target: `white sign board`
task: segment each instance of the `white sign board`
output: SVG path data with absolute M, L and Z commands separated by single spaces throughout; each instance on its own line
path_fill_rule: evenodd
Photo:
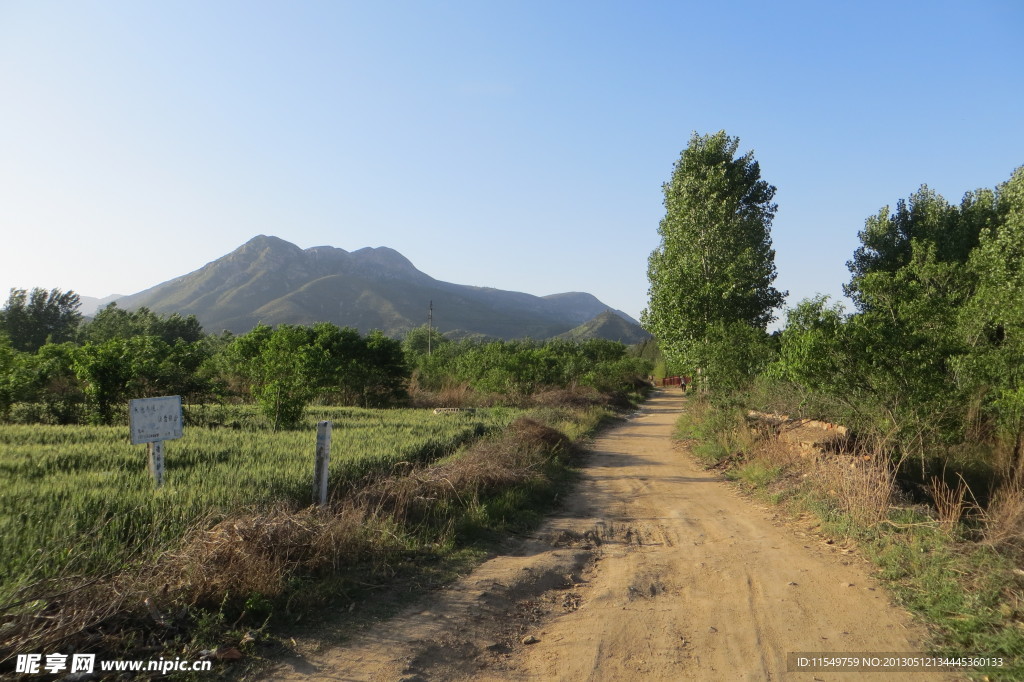
M 131 444 L 138 444 L 147 443 L 182 438 L 182 409 L 180 396 L 161 397 L 130 400 L 129 409 Z

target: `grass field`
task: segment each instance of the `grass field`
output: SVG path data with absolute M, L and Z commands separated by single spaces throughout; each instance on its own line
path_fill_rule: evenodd
M 157 491 L 146 470 L 146 447 L 129 445 L 127 427 L 101 427 L 0 425 L 0 540 L 0 605 L 7 602 L 20 584 L 75 574 L 92 575 L 122 569 L 133 560 L 173 546 L 188 529 L 245 509 L 259 509 L 283 502 L 297 507 L 310 504 L 316 420 L 329 419 L 334 423 L 329 486 L 335 491 L 372 473 L 388 473 L 401 463 L 425 463 L 442 457 L 483 434 L 507 425 L 518 412 L 500 408 L 480 410 L 473 414 L 435 415 L 426 410 L 370 410 L 354 408 L 310 408 L 304 430 L 276 432 L 254 428 L 247 408 L 219 407 L 214 410 L 192 410 L 192 423 L 217 423 L 223 426 L 186 426 L 183 439 L 167 442 L 165 485 Z

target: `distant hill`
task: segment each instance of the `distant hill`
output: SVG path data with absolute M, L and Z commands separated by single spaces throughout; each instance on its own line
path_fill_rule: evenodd
M 158 313 L 195 314 L 207 332 L 226 330 L 242 334 L 260 322 L 270 325 L 285 323 L 304 324 L 325 321 L 366 331 L 377 329 L 395 337 L 426 323 L 428 306 L 433 302 L 433 326 L 454 337 L 483 336 L 502 338 L 550 338 L 569 331 L 609 310 L 608 306 L 588 293 L 573 292 L 541 297 L 523 293 L 448 283 L 429 277 L 398 252 L 386 247 L 360 249 L 352 252 L 326 245 L 303 249 L 277 237 L 259 235 L 228 254 L 191 273 L 117 300 L 118 305 L 129 310 L 144 306 Z M 624 324 L 640 327 L 627 315 L 616 312 Z
M 82 295 L 80 295 L 80 303 L 79 312 L 85 316 L 92 316 L 100 309 L 111 303 L 123 297 L 115 294 L 102 298 L 98 298 Z
M 653 337 L 638 325 L 628 321 L 610 310 L 606 311 L 579 326 L 560 335 L 557 338 L 579 341 L 583 341 L 591 339 L 604 339 L 618 341 L 628 345 L 639 343 Z

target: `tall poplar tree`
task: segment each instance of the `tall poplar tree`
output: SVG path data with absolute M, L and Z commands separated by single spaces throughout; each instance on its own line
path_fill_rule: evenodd
M 744 366 L 757 362 L 750 344 L 756 345 L 786 295 L 772 286 L 776 276 L 770 229 L 777 207 L 772 201 L 776 188 L 761 179 L 759 166 L 750 152 L 738 157 L 739 139 L 720 131 L 710 135 L 694 134 L 675 165 L 671 180 L 663 186 L 666 213 L 659 226 L 661 243 L 649 258 L 649 305 L 641 317 L 647 329 L 654 333 L 671 366 L 678 371 L 703 370 L 722 379 L 713 383 L 724 384 L 724 374 L 744 373 Z

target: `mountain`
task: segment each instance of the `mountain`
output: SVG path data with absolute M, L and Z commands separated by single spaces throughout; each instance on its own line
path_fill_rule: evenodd
M 505 339 L 528 337 L 543 339 L 562 334 L 607 311 L 609 307 L 588 293 L 572 292 L 542 297 L 516 292 L 448 283 L 425 275 L 400 253 L 387 247 L 365 248 L 350 252 L 327 245 L 303 249 L 278 237 L 258 235 L 234 251 L 190 273 L 135 294 L 117 299 L 117 305 L 128 310 L 144 306 L 157 313 L 195 314 L 208 332 L 230 331 L 243 334 L 260 322 L 270 325 L 285 323 L 302 324 L 325 321 L 366 331 L 377 328 L 394 337 L 427 322 L 428 305 L 433 304 L 433 325 L 444 333 L 459 337 L 480 335 Z M 636 321 L 619 312 L 624 323 L 636 325 Z
M 621 342 L 628 345 L 639 343 L 653 337 L 638 325 L 628 321 L 613 311 L 607 310 L 594 318 L 567 332 L 560 334 L 557 338 L 579 341 L 583 341 L 591 339 L 604 339 Z
M 82 295 L 80 297 L 80 303 L 79 312 L 85 316 L 92 316 L 100 309 L 123 297 L 115 294 L 102 298 L 98 298 Z
M 619 310 L 611 309 L 591 294 L 579 292 L 567 292 L 569 293 L 554 294 L 542 297 L 557 304 L 569 314 L 576 318 L 584 320 L 589 320 L 609 310 L 626 321 L 639 327 L 640 323 L 629 315 Z

